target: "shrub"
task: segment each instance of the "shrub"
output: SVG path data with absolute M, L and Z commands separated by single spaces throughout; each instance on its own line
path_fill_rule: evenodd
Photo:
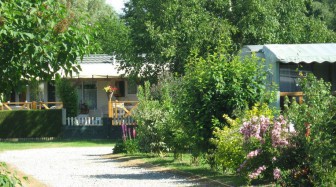
M 138 144 L 137 139 L 128 139 L 126 140 L 120 140 L 120 141 L 116 143 L 115 147 L 113 148 L 113 152 L 114 154 L 123 153 L 132 154 L 137 153 L 139 152 L 139 148 Z
M 317 79 L 311 74 L 309 74 L 305 77 L 300 77 L 300 85 L 304 93 L 304 104 L 298 105 L 295 101 L 288 107 L 288 99 L 285 114 L 291 122 L 295 124 L 295 128 L 297 132 L 297 136 L 293 140 L 296 146 L 288 151 L 288 156 L 284 155 L 284 159 L 288 157 L 292 158 L 290 163 L 282 165 L 283 177 L 280 182 L 286 185 L 305 185 L 328 186 L 332 186 L 336 185 L 336 171 L 335 167 L 336 161 L 336 125 L 335 121 L 336 109 L 336 98 L 331 93 L 331 84 Z
M 225 124 L 225 120 L 221 117 L 224 113 L 231 117 L 235 117 L 235 111 L 243 110 L 250 107 L 255 103 L 262 101 L 269 102 L 271 97 L 268 93 L 274 93 L 266 91 L 266 83 L 267 69 L 264 65 L 257 57 L 246 58 L 242 59 L 239 55 L 233 57 L 225 55 L 225 51 L 221 51 L 217 53 L 209 54 L 206 58 L 198 57 L 194 57 L 189 60 L 189 64 L 186 67 L 186 74 L 183 78 L 182 85 L 182 90 L 177 97 L 178 102 L 176 108 L 178 108 L 178 117 L 184 131 L 190 139 L 192 146 L 192 151 L 195 156 L 208 151 L 211 147 L 209 140 L 215 127 L 222 128 Z
M 9 187 L 23 186 L 21 180 L 14 174 L 9 171 L 7 167 L 6 163 L 2 162 L 0 162 L 0 186 Z M 25 177 L 24 176 L 24 180 L 26 180 L 29 178 Z
M 180 101 L 176 100 L 177 91 L 180 87 L 180 79 L 174 77 L 170 74 L 164 74 L 159 79 L 157 84 L 150 86 L 149 82 L 146 82 L 144 86 L 139 88 L 138 96 L 139 102 L 138 106 L 134 113 L 136 119 L 138 124 L 138 138 L 142 151 L 147 152 L 151 152 L 162 155 L 169 151 L 174 151 L 176 158 L 184 150 L 187 144 L 185 135 L 175 117 L 177 109 L 175 103 Z
M 251 110 L 247 110 L 242 112 L 240 118 L 236 118 L 235 120 L 231 119 L 228 115 L 223 115 L 224 118 L 230 126 L 226 126 L 222 129 L 218 128 L 215 128 L 214 133 L 214 138 L 211 139 L 211 141 L 215 146 L 214 153 L 215 165 L 219 166 L 224 172 L 235 172 L 238 168 L 239 164 L 243 162 L 245 157 L 247 153 L 246 147 L 244 147 L 244 138 L 240 131 L 241 125 L 245 119 L 250 119 L 254 116 L 265 116 L 268 118 L 272 118 L 275 112 L 275 111 L 271 109 L 265 104 L 256 104 Z
M 336 182 L 335 178 L 336 174 L 335 166 L 336 160 L 336 142 L 335 137 L 336 133 L 335 118 L 336 112 L 335 108 L 336 98 L 331 95 L 330 88 L 330 84 L 326 83 L 322 80 L 318 80 L 310 74 L 306 77 L 300 77 L 300 85 L 304 93 L 304 104 L 298 105 L 294 100 L 290 106 L 287 98 L 284 115 L 272 118 L 266 115 L 260 116 L 256 115 L 250 117 L 242 122 L 240 131 L 244 137 L 244 142 L 243 146 L 247 152 L 246 159 L 240 166 L 238 170 L 252 181 L 256 179 L 268 182 L 274 181 L 283 186 L 334 186 Z
M 56 109 L 51 110 L 26 110 L 4 111 L 0 111 L 0 138 L 26 138 L 47 137 L 56 137 L 60 135 L 62 126 L 62 110 Z
M 67 117 L 73 117 L 77 116 L 78 112 L 78 98 L 77 91 L 75 87 L 71 85 L 70 81 L 66 79 L 60 79 L 56 81 L 56 85 L 57 89 L 56 90 L 58 95 L 63 103 L 63 107 L 67 110 Z

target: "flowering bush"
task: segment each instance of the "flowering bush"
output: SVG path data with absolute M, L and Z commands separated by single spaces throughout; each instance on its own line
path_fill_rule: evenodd
M 266 117 L 262 115 L 255 115 L 243 120 L 240 130 L 244 140 L 243 146 L 246 151 L 245 161 L 241 164 L 237 171 L 244 175 L 252 182 L 257 179 L 269 182 L 274 180 L 282 186 L 334 186 L 336 183 L 336 171 L 335 167 L 336 163 L 336 127 L 335 123 L 336 111 L 336 98 L 331 95 L 330 84 L 326 83 L 322 80 L 317 80 L 313 75 L 309 75 L 300 79 L 300 86 L 305 94 L 304 99 L 304 103 L 300 105 L 293 101 L 290 106 L 287 98 L 284 115 L 276 117 Z
M 278 181 L 283 185 L 288 186 L 336 186 L 336 127 L 335 123 L 336 109 L 336 97 L 331 94 L 331 86 L 330 84 L 316 78 L 311 74 L 309 74 L 305 77 L 301 77 L 299 83 L 305 95 L 303 104 L 300 105 L 293 101 L 290 106 L 287 98 L 287 105 L 285 108 L 285 114 L 295 125 L 297 136 L 293 137 L 292 141 L 295 146 L 285 152 L 278 161 L 284 163 L 278 167 L 282 170 L 281 175 L 282 180 Z
M 277 158 L 282 152 L 285 148 L 291 146 L 289 140 L 292 135 L 294 135 L 294 132 L 289 132 L 289 124 L 287 120 L 281 115 L 278 117 L 271 119 L 262 115 L 260 116 L 254 116 L 249 120 L 243 122 L 240 132 L 244 138 L 244 146 L 248 152 L 246 156 L 246 160 L 241 164 L 237 171 L 243 173 L 251 180 L 259 178 L 268 181 L 270 181 L 275 178 L 278 179 L 281 177 L 281 172 L 277 166 Z
M 226 121 L 230 126 L 222 129 L 216 128 L 213 133 L 215 137 L 210 140 L 216 147 L 213 154 L 215 162 L 216 167 L 223 169 L 223 172 L 230 172 L 238 170 L 240 172 L 247 163 L 246 158 L 250 159 L 258 155 L 262 152 L 260 148 L 247 149 L 246 145 L 246 141 L 253 137 L 258 137 L 256 141 L 260 143 L 261 139 L 264 135 L 268 127 L 270 119 L 274 114 L 276 112 L 269 108 L 267 104 L 256 104 L 249 110 L 244 111 L 241 118 L 232 119 L 227 115 L 223 116 Z M 259 123 L 256 123 L 260 120 L 258 116 L 262 116 L 261 119 L 262 122 L 260 127 L 258 127 Z M 253 118 L 252 122 L 243 119 L 250 119 Z M 244 131 L 245 137 L 240 133 Z M 240 164 L 242 167 L 237 168 Z M 241 124 L 244 124 L 243 129 Z

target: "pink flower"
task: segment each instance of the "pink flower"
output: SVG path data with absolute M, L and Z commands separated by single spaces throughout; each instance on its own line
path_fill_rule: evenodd
M 247 158 L 250 159 L 256 156 L 261 153 L 261 149 L 256 149 L 258 150 L 252 151 L 247 155 Z
M 271 132 L 272 146 L 275 147 L 285 146 L 289 144 L 288 140 L 287 140 L 285 135 L 288 134 L 287 126 L 287 122 L 284 119 L 282 115 L 278 117 L 280 118 L 274 120 L 274 123 L 273 128 Z
M 264 164 L 263 166 L 261 166 L 256 170 L 250 174 L 249 175 L 250 178 L 253 179 L 257 178 L 261 173 L 263 171 L 267 168 L 266 167 Z
M 277 179 L 281 178 L 281 173 L 280 169 L 276 168 L 276 170 L 275 168 L 273 172 L 274 178 L 275 180 L 279 180 Z

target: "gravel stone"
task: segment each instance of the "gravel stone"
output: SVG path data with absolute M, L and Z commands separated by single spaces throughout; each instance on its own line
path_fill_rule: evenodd
M 3 161 L 16 167 L 21 171 L 35 178 L 50 187 L 80 187 L 84 186 L 91 187 L 101 186 L 105 187 L 112 186 L 124 187 L 129 186 L 157 186 L 161 187 L 176 186 L 197 186 L 198 184 L 194 182 L 172 173 L 152 171 L 146 168 L 132 167 L 122 167 L 117 160 L 101 158 L 102 155 L 110 154 L 112 151 L 112 147 L 85 147 L 83 148 L 55 148 L 33 149 L 13 151 L 7 151 L 0 154 L 0 161 Z

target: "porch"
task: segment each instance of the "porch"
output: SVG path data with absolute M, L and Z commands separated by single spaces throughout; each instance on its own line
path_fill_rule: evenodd
M 114 125 L 123 125 L 121 124 L 130 125 L 136 125 L 136 122 L 132 115 L 132 112 L 136 109 L 138 105 L 138 101 L 121 101 L 115 100 L 117 101 L 109 101 L 108 104 L 108 117 L 111 118 L 111 124 Z

